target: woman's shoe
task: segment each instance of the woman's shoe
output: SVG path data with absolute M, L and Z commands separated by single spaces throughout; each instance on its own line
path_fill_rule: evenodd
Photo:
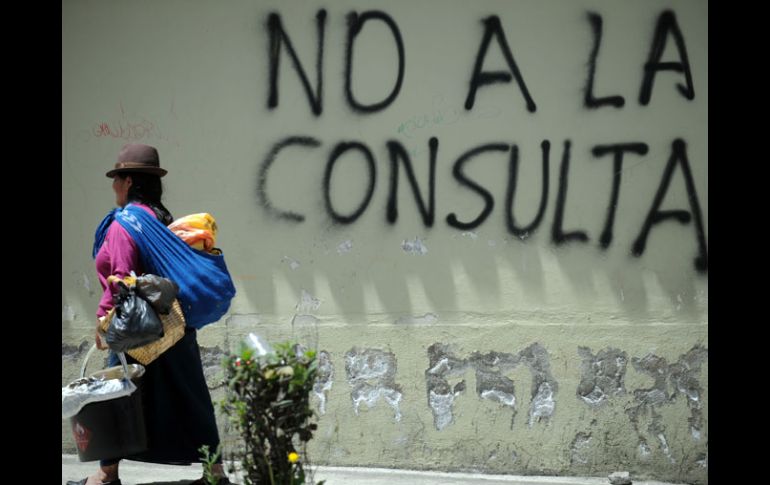
M 217 483 L 217 485 L 234 485 L 233 483 L 229 481 L 228 477 L 219 477 Z M 193 481 L 188 485 L 208 485 L 208 481 L 207 483 L 203 478 L 199 478 L 199 479 Z

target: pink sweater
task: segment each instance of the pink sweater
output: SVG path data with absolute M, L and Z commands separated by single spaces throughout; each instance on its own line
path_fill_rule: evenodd
M 129 275 L 132 270 L 138 275 L 142 274 L 137 247 L 133 239 L 118 221 L 113 221 L 108 230 L 104 241 L 95 258 L 96 269 L 103 291 L 96 314 L 99 317 L 106 315 L 110 309 L 114 307 L 112 293 L 117 291 L 114 285 L 107 282 L 108 276 L 115 275 L 121 279 Z M 134 205 L 142 208 L 155 217 L 154 212 L 148 206 L 134 203 Z

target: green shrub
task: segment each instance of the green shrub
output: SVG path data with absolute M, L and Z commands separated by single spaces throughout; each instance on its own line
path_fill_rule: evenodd
M 237 355 L 230 355 L 224 359 L 227 392 L 221 407 L 244 442 L 233 458 L 241 460 L 245 485 L 267 484 L 276 485 L 305 484 L 305 467 L 308 463 L 305 444 L 312 438 L 317 425 L 310 421 L 314 414 L 310 406 L 310 394 L 317 374 L 315 352 L 303 350 L 300 346 L 287 342 L 275 345 L 275 351 L 261 356 L 244 343 Z

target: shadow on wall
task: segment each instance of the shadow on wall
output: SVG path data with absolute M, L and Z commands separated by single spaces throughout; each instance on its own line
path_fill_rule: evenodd
M 619 249 L 603 251 L 594 244 L 573 241 L 558 247 L 541 241 L 547 236 L 541 233 L 525 242 L 510 236 L 487 237 L 484 230 L 451 234 L 402 230 L 386 226 L 350 229 L 330 227 L 317 231 L 312 242 L 290 237 L 291 228 L 281 227 L 279 223 L 269 225 L 282 235 L 276 239 L 280 244 L 267 240 L 261 243 L 258 251 L 246 257 L 261 267 L 272 267 L 271 277 L 238 279 L 243 291 L 238 296 L 248 298 L 259 313 L 284 313 L 313 314 L 325 303 L 317 298 L 329 295 L 344 319 L 351 323 L 361 322 L 363 315 L 373 313 L 374 296 L 385 314 L 393 315 L 414 315 L 417 302 L 426 301 L 438 312 L 479 311 L 485 313 L 510 312 L 591 312 L 601 302 L 600 308 L 623 314 L 630 322 L 645 322 L 667 315 L 693 322 L 702 321 L 707 304 L 706 290 L 698 290 L 699 280 L 707 282 L 707 275 L 694 271 L 687 249 L 668 251 L 661 247 L 654 256 L 637 258 Z M 295 295 L 297 304 L 294 309 L 277 307 L 277 282 L 285 283 Z M 458 301 L 465 301 L 467 296 L 457 294 L 469 291 L 482 308 L 462 308 Z M 554 287 L 559 285 L 566 294 L 554 293 Z M 401 238 L 399 234 L 428 234 Z M 355 237 L 366 233 L 366 243 Z M 237 280 L 239 275 L 234 266 L 232 271 Z M 663 297 L 669 304 L 660 305 Z

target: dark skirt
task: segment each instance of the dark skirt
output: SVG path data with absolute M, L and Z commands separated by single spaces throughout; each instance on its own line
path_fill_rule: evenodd
M 187 327 L 183 338 L 147 366 L 140 385 L 143 402 L 148 441 L 148 450 L 140 454 L 124 457 L 131 460 L 165 464 L 188 464 L 201 461 L 200 447 L 207 444 L 212 454 L 220 444 L 213 405 L 205 379 L 195 329 Z M 111 352 L 108 366 L 120 365 L 117 355 Z M 127 363 L 137 362 L 126 353 Z

